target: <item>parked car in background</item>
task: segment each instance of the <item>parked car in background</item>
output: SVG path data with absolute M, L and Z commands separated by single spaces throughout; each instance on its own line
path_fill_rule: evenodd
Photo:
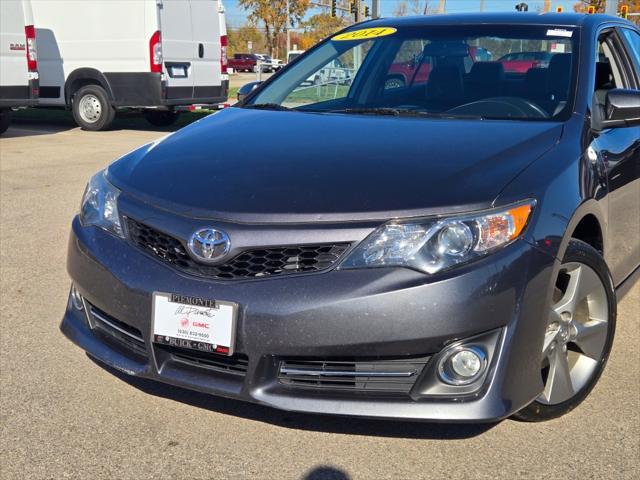
M 0 134 L 5 132 L 10 125 L 13 108 L 32 106 L 37 104 L 39 83 L 38 78 L 38 71 L 36 37 L 30 0 L 15 0 L 11 1 L 3 0 L 0 4 Z
M 107 130 L 115 118 L 116 109 L 124 108 L 142 110 L 151 124 L 162 126 L 169 125 L 177 119 L 179 108 L 194 105 L 217 105 L 227 100 L 228 81 L 222 78 L 225 73 L 224 50 L 220 36 L 221 13 L 218 0 L 129 0 L 115 1 L 31 0 L 39 44 L 40 88 L 39 107 L 70 107 L 75 120 L 81 128 L 88 130 Z
M 510 53 L 502 57 L 497 61 L 503 64 L 505 72 L 525 73 L 532 68 L 543 68 L 547 67 L 553 55 L 553 52 L 541 51 L 539 52 L 518 52 Z
M 352 75 L 352 70 L 339 59 L 334 59 L 307 79 L 307 83 L 316 85 L 337 84 L 344 84 L 348 82 Z
M 299 56 L 305 52 L 305 50 L 292 50 L 288 52 L 287 57 L 287 63 L 289 63 L 296 59 Z
M 273 72 L 278 70 L 284 66 L 281 61 L 282 60 L 274 59 L 266 54 L 256 54 L 260 59 L 262 65 L 263 71 L 268 72 Z
M 248 53 L 235 53 L 232 58 L 228 59 L 228 66 L 236 72 L 257 72 L 257 64 L 263 60 L 256 54 Z
M 434 60 L 434 56 L 440 52 L 430 51 L 427 45 L 420 45 L 416 44 L 414 53 L 409 60 L 396 59 L 389 69 L 388 76 L 386 84 L 388 88 L 399 88 L 409 84 L 415 85 L 424 84 L 428 81 Z M 492 56 L 491 52 L 484 48 L 473 46 L 468 46 L 464 57 L 458 59 L 459 67 L 466 74 L 470 72 L 475 62 L 486 62 L 491 60 Z

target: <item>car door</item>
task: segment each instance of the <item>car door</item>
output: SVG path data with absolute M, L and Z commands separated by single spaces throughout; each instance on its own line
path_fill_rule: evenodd
M 167 80 L 167 95 L 169 99 L 193 97 L 193 72 L 194 50 L 191 17 L 191 2 L 182 0 L 162 0 L 158 5 L 160 12 L 160 24 L 162 39 L 162 49 L 164 64 L 164 70 Z
M 604 129 L 592 144 L 603 160 L 608 180 L 608 213 L 607 242 L 605 253 L 615 284 L 621 283 L 640 263 L 640 126 Z M 594 99 L 602 106 L 606 100 L 606 90 L 613 88 L 640 89 L 640 75 L 637 54 L 632 50 L 621 29 L 610 29 L 599 38 L 599 64 L 596 70 L 600 70 L 596 83 Z M 602 74 L 605 70 L 609 71 L 608 75 Z
M 220 42 L 219 9 L 217 0 L 191 0 L 191 7 L 194 56 L 193 54 L 192 70 L 194 89 L 194 98 L 218 97 L 221 93 L 220 88 L 222 83 L 221 74 L 221 46 Z

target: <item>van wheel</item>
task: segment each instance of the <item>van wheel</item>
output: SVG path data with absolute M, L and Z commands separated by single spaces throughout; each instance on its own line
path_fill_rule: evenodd
M 0 134 L 5 133 L 8 128 L 11 122 L 11 119 L 12 113 L 11 109 L 3 109 L 1 110 L 0 111 Z
M 148 111 L 144 114 L 147 121 L 152 125 L 159 127 L 166 127 L 171 125 L 175 123 L 179 116 L 178 112 L 172 111 L 168 111 Z
M 79 126 L 84 130 L 95 131 L 100 131 L 109 129 L 115 118 L 115 108 L 111 105 L 107 94 L 101 86 L 95 85 L 88 85 L 79 89 L 73 97 L 72 104 L 72 110 L 74 119 Z
M 616 298 L 612 278 L 604 260 L 597 250 L 582 241 L 572 239 L 567 248 L 557 279 L 542 349 L 541 372 L 545 389 L 535 401 L 514 415 L 517 420 L 536 422 L 552 419 L 568 413 L 585 399 L 596 384 L 603 371 L 610 353 L 615 332 L 616 314 Z

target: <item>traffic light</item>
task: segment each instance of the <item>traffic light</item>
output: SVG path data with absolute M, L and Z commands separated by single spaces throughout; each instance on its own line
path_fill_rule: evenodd
M 591 5 L 587 7 L 589 8 L 588 9 L 587 13 L 590 14 L 594 14 L 596 13 L 596 9 L 595 6 Z
M 515 9 L 520 12 L 527 12 L 528 10 L 528 4 L 524 3 L 520 3 L 515 6 Z
M 357 14 L 357 6 L 356 1 L 352 1 L 350 7 L 350 12 L 355 15 Z
M 337 0 L 332 0 L 331 3 L 331 17 L 334 17 L 334 19 L 337 15 Z
M 556 9 L 556 13 L 563 13 L 563 8 L 562 6 L 558 6 Z
M 364 13 L 365 17 L 370 17 L 370 11 L 369 6 L 365 6 L 365 8 Z
M 627 19 L 628 17 L 628 9 L 629 9 L 628 5 L 621 5 L 620 8 L 620 17 L 624 19 Z

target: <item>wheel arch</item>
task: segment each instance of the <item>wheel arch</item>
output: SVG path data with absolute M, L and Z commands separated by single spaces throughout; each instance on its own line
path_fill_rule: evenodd
M 607 252 L 606 231 L 607 227 L 606 216 L 601 204 L 596 199 L 589 199 L 580 205 L 575 211 L 568 224 L 563 238 L 558 251 L 557 258 L 562 260 L 568 244 L 571 239 L 578 239 L 592 246 L 604 256 Z
M 81 87 L 88 85 L 99 85 L 105 90 L 111 102 L 114 102 L 114 95 L 108 80 L 104 74 L 98 70 L 93 68 L 79 68 L 70 73 L 65 83 L 64 91 L 66 104 L 69 106 L 74 95 Z

